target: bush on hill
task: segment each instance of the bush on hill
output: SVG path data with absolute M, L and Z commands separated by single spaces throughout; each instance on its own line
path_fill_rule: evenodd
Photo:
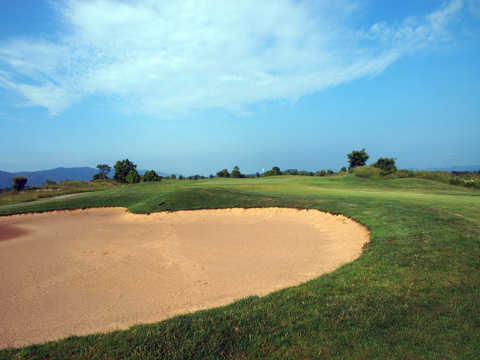
M 15 192 L 19 192 L 23 190 L 24 190 L 25 186 L 27 182 L 28 181 L 26 177 L 20 176 L 16 177 L 13 177 L 12 182 L 13 182 L 12 187 Z
M 231 173 L 231 177 L 234 178 L 242 178 L 246 176 L 244 175 L 240 172 L 240 170 L 238 166 L 235 166 L 232 171 Z
M 153 170 L 149 170 L 151 171 L 146 171 L 142 177 L 142 181 L 147 182 L 161 181 L 161 177 Z
M 272 167 L 272 169 L 265 172 L 264 175 L 265 176 L 273 176 L 282 175 L 282 173 L 279 167 L 275 166 L 276 167 Z
M 136 172 L 136 169 L 137 165 L 136 165 L 127 159 L 121 161 L 117 161 L 114 167 L 115 171 L 114 179 L 122 183 L 123 183 L 127 182 L 126 178 L 132 170 Z
M 381 177 L 382 170 L 376 167 L 370 166 L 362 166 L 360 167 L 355 167 L 353 171 L 355 175 L 355 176 L 363 178 L 368 178 L 372 179 Z
M 99 171 L 99 173 L 98 173 L 93 176 L 93 180 L 104 180 L 108 179 L 108 174 L 111 170 L 111 167 L 107 164 L 97 164 L 97 166 L 96 166 Z
M 137 169 L 132 169 L 127 175 L 125 179 L 125 182 L 129 184 L 139 183 L 141 178 L 140 177 L 140 176 L 136 170 Z
M 393 158 L 379 158 L 373 165 L 373 166 L 382 170 L 382 175 L 387 175 L 396 172 L 397 170 L 395 163 L 395 159 Z
M 222 170 L 218 172 L 217 171 L 217 176 L 220 177 L 230 177 L 230 174 L 227 169 L 224 169 Z
M 356 167 L 365 166 L 369 156 L 366 152 L 365 149 L 363 149 L 359 151 L 358 150 L 354 150 L 349 154 L 347 154 L 348 159 L 349 163 L 349 168 L 350 170 Z

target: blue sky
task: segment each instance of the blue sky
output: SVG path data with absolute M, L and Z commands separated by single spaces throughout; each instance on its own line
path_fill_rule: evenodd
M 237 165 L 246 173 L 274 167 L 314 170 L 339 168 L 346 165 L 346 154 L 353 149 L 366 148 L 373 161 L 382 156 L 395 157 L 401 168 L 427 168 L 480 163 L 480 0 L 360 0 L 248 0 L 240 1 L 68 0 L 62 1 L 25 0 L 2 4 L 0 21 L 0 171 L 34 170 L 65 166 L 94 166 L 128 157 L 141 167 L 186 174 L 208 174 Z

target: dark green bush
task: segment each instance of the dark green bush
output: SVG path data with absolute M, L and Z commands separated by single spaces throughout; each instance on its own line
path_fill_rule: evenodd
M 220 177 L 229 177 L 230 175 L 230 174 L 227 169 L 224 169 L 222 170 L 218 172 L 217 171 L 217 176 Z
M 125 182 L 129 184 L 139 183 L 141 178 L 137 171 L 134 169 L 127 174 L 127 175 L 125 179 Z
M 118 181 L 123 183 L 128 182 L 127 179 L 126 179 L 130 172 L 132 171 L 136 172 L 136 169 L 137 165 L 136 165 L 127 159 L 121 161 L 117 161 L 114 167 L 115 171 L 114 179 Z
M 349 154 L 347 154 L 348 159 L 349 163 L 349 169 L 352 169 L 356 167 L 365 166 L 369 156 L 366 152 L 365 149 L 363 149 L 359 151 L 358 150 L 354 150 Z
M 275 166 L 276 167 L 272 167 L 272 169 L 265 172 L 264 175 L 265 176 L 273 176 L 282 175 L 282 173 L 279 167 Z
M 397 170 L 395 163 L 395 159 L 393 158 L 379 158 L 373 165 L 373 166 L 382 170 L 382 175 L 387 175 L 396 172 Z
M 149 170 L 151 171 L 146 171 L 142 177 L 142 180 L 145 182 L 152 182 L 161 181 L 161 177 L 153 170 Z
M 13 190 L 17 192 L 23 191 L 27 182 L 28 181 L 26 177 L 20 176 L 17 177 L 13 177 L 12 180 L 13 184 L 12 185 Z
M 240 172 L 240 170 L 238 166 L 237 166 L 235 166 L 232 171 L 231 173 L 231 177 L 234 178 L 241 178 L 245 176 Z

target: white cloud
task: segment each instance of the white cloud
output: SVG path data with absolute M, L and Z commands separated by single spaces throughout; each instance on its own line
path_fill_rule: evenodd
M 364 30 L 355 27 L 351 18 L 358 10 L 353 0 L 314 1 L 310 0 L 235 1 L 213 0 L 141 0 L 133 2 L 118 0 L 69 0 L 55 6 L 62 19 L 62 31 L 54 42 L 34 39 L 13 39 L 0 45 L 0 85 L 20 93 L 30 104 L 44 107 L 54 114 L 61 112 L 73 103 L 91 95 L 107 96 L 116 100 L 118 105 L 131 111 L 162 115 L 213 107 L 240 110 L 249 104 L 271 99 L 296 99 L 307 94 L 359 78 L 378 74 L 405 53 L 448 38 L 448 23 L 462 10 L 462 0 L 454 0 L 425 17 L 407 19 L 397 27 L 384 23 L 375 24 Z

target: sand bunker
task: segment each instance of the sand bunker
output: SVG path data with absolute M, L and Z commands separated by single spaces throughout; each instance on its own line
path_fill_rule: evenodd
M 125 328 L 135 324 L 159 321 L 174 315 L 225 304 L 250 295 L 263 295 L 284 287 L 295 285 L 314 278 L 358 257 L 364 244 L 370 238 L 367 229 L 344 216 L 335 216 L 317 211 L 273 208 L 186 211 L 145 215 L 133 215 L 120 208 L 105 208 L 0 217 L 0 331 L 0 348 L 43 342 L 72 335 L 79 335 Z

